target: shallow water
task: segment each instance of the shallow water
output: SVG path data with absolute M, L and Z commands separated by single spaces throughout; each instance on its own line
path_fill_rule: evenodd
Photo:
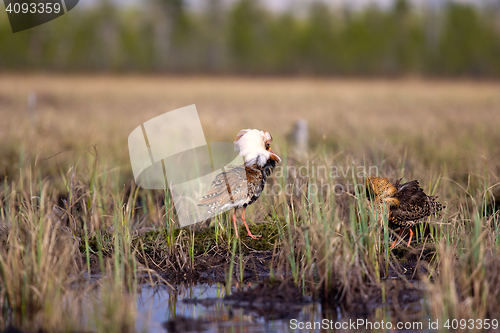
M 178 316 L 205 320 L 209 323 L 204 326 L 203 332 L 297 332 L 290 328 L 290 318 L 270 320 L 256 313 L 223 303 L 222 299 L 225 295 L 225 286 L 221 284 L 200 284 L 188 286 L 178 285 L 176 291 L 167 288 L 155 289 L 148 286 L 142 286 L 137 302 L 138 314 L 137 331 L 142 332 L 168 332 L 162 325 L 167 321 Z M 309 321 L 319 322 L 322 318 L 321 304 L 314 303 L 304 306 L 300 312 L 292 317 L 304 322 Z M 186 302 L 182 300 L 192 300 L 198 298 L 198 302 Z

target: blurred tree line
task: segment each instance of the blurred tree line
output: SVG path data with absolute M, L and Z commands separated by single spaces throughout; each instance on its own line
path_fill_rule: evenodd
M 208 0 L 202 10 L 188 11 L 183 0 L 152 0 L 142 3 L 144 7 L 119 9 L 107 0 L 94 8 L 75 10 L 53 22 L 46 29 L 42 27 L 12 34 L 6 20 L 0 21 L 0 70 L 21 70 L 42 69 L 68 71 L 139 71 L 185 73 L 353 75 L 396 75 L 416 73 L 426 75 L 500 76 L 500 6 L 493 4 L 481 7 L 447 1 L 439 8 L 414 8 L 405 0 L 396 1 L 391 8 L 382 9 L 372 6 L 354 10 L 347 8 L 331 8 L 319 2 L 312 3 L 306 14 L 296 15 L 291 12 L 272 13 L 256 0 L 241 0 L 228 7 L 223 6 L 220 0 Z

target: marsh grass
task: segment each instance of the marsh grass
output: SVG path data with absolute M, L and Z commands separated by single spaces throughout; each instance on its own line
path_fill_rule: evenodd
M 2 226 L 1 235 L 2 243 L 0 261 L 0 304 L 2 312 L 2 327 L 13 326 L 28 330 L 61 331 L 88 330 L 102 332 L 118 332 L 135 331 L 135 298 L 139 277 L 149 273 L 149 282 L 156 273 L 146 267 L 138 267 L 136 248 L 132 246 L 131 212 L 134 208 L 133 197 L 125 204 L 122 199 L 124 195 L 114 196 L 112 187 L 106 187 L 110 192 L 95 189 L 99 182 L 106 182 L 106 173 L 90 178 L 89 184 L 79 180 L 77 187 L 69 185 L 68 203 L 74 202 L 64 209 L 56 205 L 58 193 L 51 190 L 49 180 L 41 178 L 34 164 L 34 169 L 22 170 L 17 182 L 4 182 L 0 212 Z M 98 258 L 97 265 L 103 276 L 94 283 L 90 278 L 90 254 Z M 100 216 L 103 211 L 97 203 L 105 203 L 110 210 Z M 77 218 L 83 222 L 83 228 L 75 227 Z M 68 174 L 75 175 L 74 168 L 70 168 Z M 93 170 L 97 171 L 97 163 L 93 162 Z M 92 249 L 91 238 L 97 248 Z M 112 232 L 105 230 L 106 225 Z
M 476 203 L 484 203 L 484 199 L 489 191 L 499 183 L 490 186 L 488 178 L 484 183 L 484 190 L 477 189 L 475 196 L 469 187 L 462 189 L 467 200 L 463 199 L 458 208 L 458 212 L 451 217 L 450 223 L 438 244 L 437 252 L 436 273 L 424 278 L 428 301 L 428 311 L 432 317 L 444 321 L 456 319 L 476 320 L 480 318 L 497 318 L 500 313 L 499 301 L 500 283 L 499 276 L 500 270 L 498 239 L 499 235 L 498 224 L 499 213 L 489 214 Z M 470 209 L 470 201 L 472 201 L 474 209 Z M 462 331 L 466 330 L 462 326 Z
M 29 331 L 135 331 L 137 290 L 143 282 L 169 284 L 161 276 L 183 276 L 191 274 L 195 282 L 198 271 L 220 266 L 229 295 L 231 288 L 245 282 L 244 272 L 255 268 L 255 254 L 270 253 L 271 259 L 265 263 L 272 278 L 293 280 L 307 294 L 317 297 L 329 304 L 353 310 L 375 298 L 387 303 L 394 299 L 394 288 L 390 283 L 390 272 L 396 272 L 404 287 L 412 277 L 423 280 L 426 306 L 417 314 L 423 319 L 497 318 L 500 311 L 499 214 L 497 209 L 500 168 L 500 156 L 496 142 L 500 142 L 500 102 L 497 83 L 395 81 L 355 81 L 205 78 L 81 77 L 11 76 L 0 82 L 0 93 L 9 97 L 9 106 L 1 105 L 5 122 L 0 123 L 0 174 L 2 178 L 0 189 L 0 288 L 1 328 L 13 325 Z M 292 173 L 270 178 L 269 185 L 309 185 L 292 195 L 267 193 L 246 211 L 252 233 L 264 235 L 261 240 L 248 240 L 244 226 L 239 229 L 240 238 L 236 241 L 230 217 L 226 213 L 212 220 L 209 228 L 178 228 L 169 192 L 144 190 L 134 185 L 128 159 L 126 137 L 133 128 L 156 115 L 196 102 L 209 141 L 231 141 L 238 129 L 252 127 L 270 130 L 275 140 L 273 147 L 283 158 L 283 166 L 324 165 L 328 167 L 376 166 L 381 176 L 419 180 L 427 193 L 437 196 L 447 206 L 441 218 L 431 218 L 415 228 L 415 240 L 408 251 L 403 240 L 395 251 L 388 248 L 395 236 L 385 220 L 373 215 L 364 193 L 353 185 L 364 183 L 364 174 L 312 175 L 301 179 Z M 287 155 L 286 134 L 298 117 L 305 117 L 311 125 L 311 148 L 305 157 Z M 12 87 L 37 90 L 59 103 L 38 105 L 38 122 L 30 125 L 23 115 L 26 91 L 19 92 Z M 409 254 L 426 270 L 415 270 L 410 278 L 402 273 L 401 265 Z M 347 185 L 344 192 L 312 191 L 311 184 Z M 394 319 L 386 310 L 375 310 L 375 317 Z M 219 260 L 222 264 L 206 263 L 208 258 Z
M 25 175 L 21 175 L 20 183 L 12 185 L 14 189 L 7 195 L 4 191 L 5 199 L 1 214 L 3 218 L 2 243 L 0 262 L 1 290 L 2 325 L 15 324 L 13 325 L 41 328 L 52 330 L 58 327 L 58 321 L 68 314 L 70 318 L 75 318 L 75 313 L 68 307 L 59 312 L 57 304 L 65 303 L 68 290 L 76 280 L 75 274 L 78 270 L 78 239 L 72 235 L 71 230 L 62 226 L 51 218 L 51 211 L 50 196 L 47 182 L 30 181 L 34 178 L 31 170 L 27 170 Z

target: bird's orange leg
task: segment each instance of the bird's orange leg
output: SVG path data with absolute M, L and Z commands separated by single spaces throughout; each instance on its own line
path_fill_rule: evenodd
M 407 247 L 410 247 L 411 239 L 412 241 L 413 232 L 411 228 L 409 230 L 410 236 Z
M 250 231 L 248 226 L 245 220 L 245 211 L 246 207 L 244 207 L 243 210 L 242 216 L 242 220 L 245 226 L 248 233 L 248 236 L 252 238 L 252 239 L 256 239 L 262 236 L 260 235 L 253 235 Z
M 390 249 L 393 249 L 399 239 L 402 234 L 404 230 L 404 228 L 401 228 L 401 230 L 398 236 L 391 246 L 390 245 Z
M 232 218 L 234 225 L 235 230 L 236 238 L 239 238 L 237 225 L 236 220 L 236 209 L 234 209 L 233 217 Z

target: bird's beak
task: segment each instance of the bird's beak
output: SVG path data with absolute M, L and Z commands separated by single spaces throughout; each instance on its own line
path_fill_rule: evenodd
M 271 159 L 279 163 L 281 162 L 281 158 L 270 149 L 271 150 L 269 150 L 271 154 L 270 155 L 270 159 Z

